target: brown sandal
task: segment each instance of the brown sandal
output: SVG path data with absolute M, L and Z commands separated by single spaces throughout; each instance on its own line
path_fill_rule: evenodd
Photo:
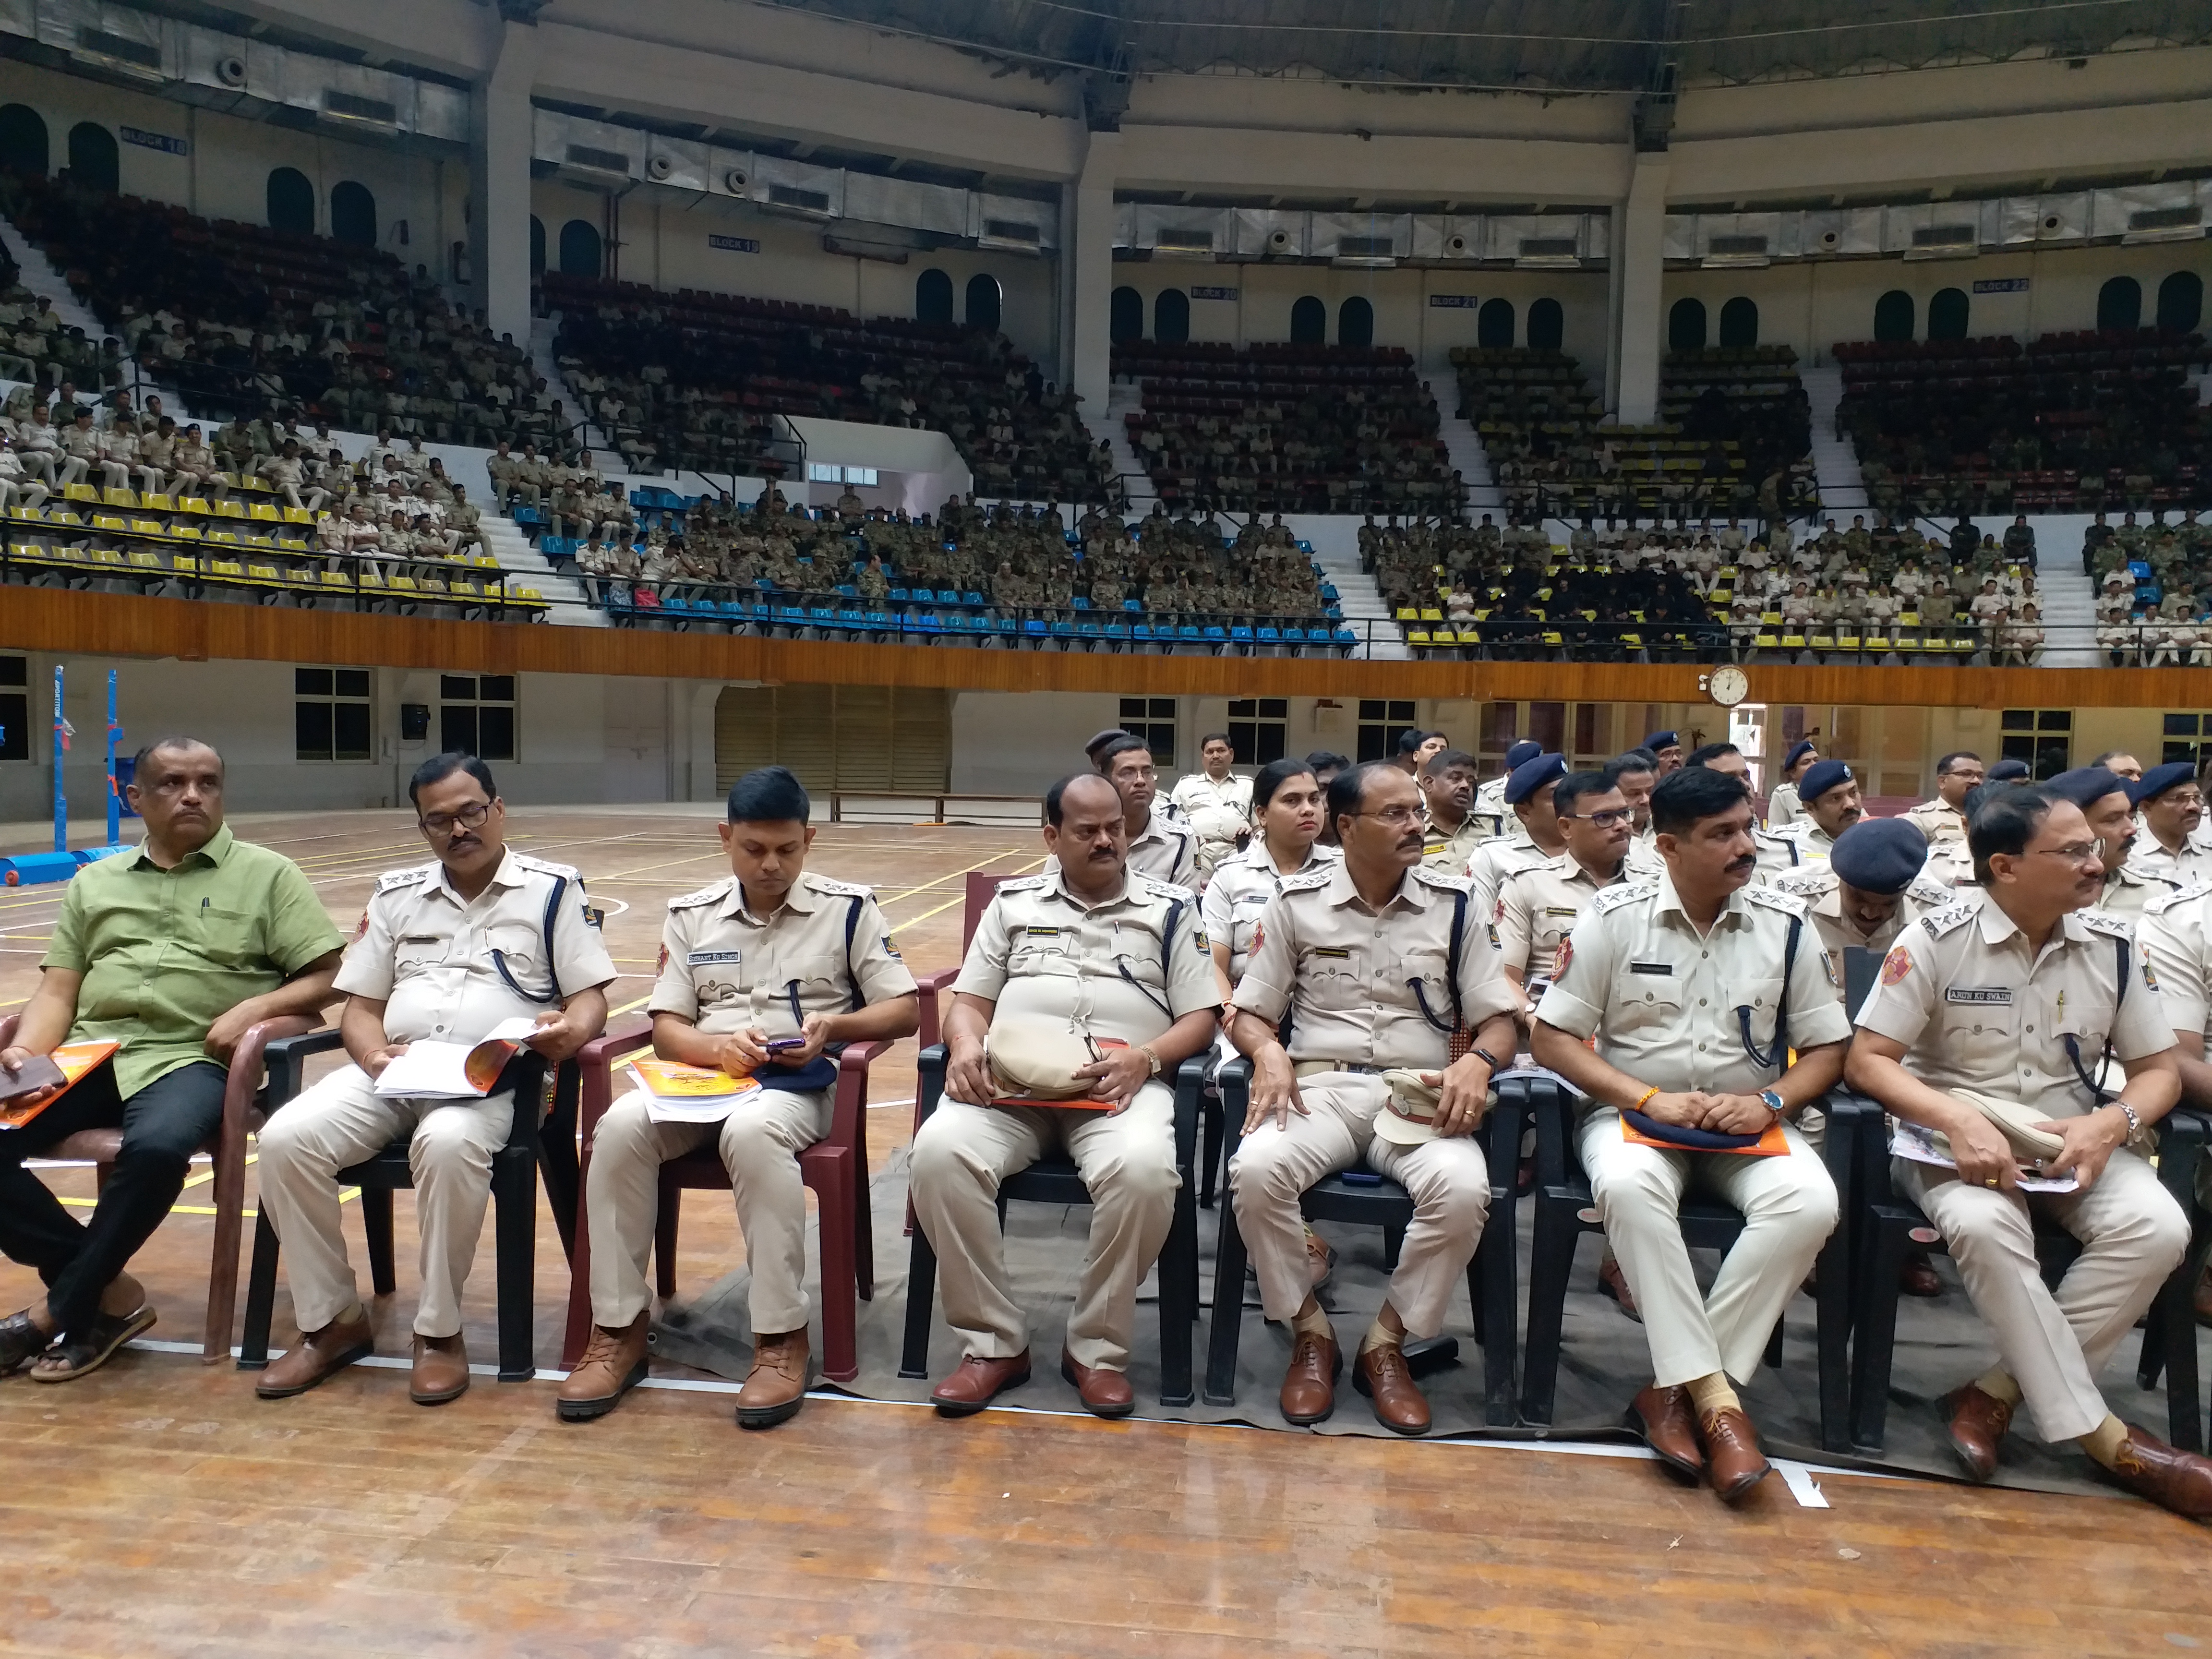
M 80 1335 L 68 1335 L 51 1345 L 34 1364 L 29 1374 L 33 1381 L 52 1384 L 78 1379 L 106 1364 L 125 1344 L 155 1324 L 157 1316 L 150 1306 L 143 1305 L 127 1316 L 97 1315 L 88 1330 Z

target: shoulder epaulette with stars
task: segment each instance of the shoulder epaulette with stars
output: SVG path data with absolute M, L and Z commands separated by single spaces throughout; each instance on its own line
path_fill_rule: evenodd
M 1326 885 L 1334 872 L 1333 867 L 1316 866 L 1285 878 L 1282 881 L 1279 890 L 1285 893 L 1316 890 Z
M 1656 881 L 1638 881 L 1618 884 L 1600 891 L 1592 902 L 1593 908 L 1600 914 L 1607 914 L 1632 903 L 1646 901 L 1656 896 L 1660 888 Z
M 1915 877 L 1906 890 L 1908 896 L 1921 904 L 1942 907 L 1954 901 L 1954 890 L 1944 884 L 1923 875 Z
M 2130 918 L 2098 910 L 2086 909 L 2077 913 L 2085 925 L 2092 930 L 2109 936 L 2130 939 L 2134 938 L 2134 924 Z
M 1411 872 L 1413 878 L 1427 885 L 1446 890 L 1466 892 L 1473 890 L 1470 878 L 1442 869 L 1424 866 L 1415 866 Z
M 814 890 L 832 896 L 872 896 L 873 889 L 866 884 L 807 873 L 803 878 Z
M 1933 912 L 1921 918 L 1920 925 L 1932 939 L 1940 939 L 1970 921 L 1978 911 L 1979 906 L 1971 902 L 1961 902 Z
M 667 901 L 667 908 L 672 910 L 701 907 L 718 902 L 727 896 L 736 876 L 726 878 L 706 887 Z
M 408 869 L 385 872 L 378 878 L 375 891 L 380 894 L 405 887 L 422 884 L 432 878 L 438 866 L 434 863 Z
M 580 872 L 577 867 L 518 853 L 514 854 L 517 864 L 526 869 L 556 877 L 575 880 L 580 879 Z
M 1042 874 L 1012 878 L 1000 882 L 995 892 L 1001 895 L 1012 892 L 1031 892 L 1043 890 L 1048 884 L 1049 878 Z
M 1794 868 L 1778 877 L 1771 885 L 1774 890 L 1807 898 L 1821 898 L 1838 879 L 1827 864 L 1822 863 Z
M 2146 902 L 2145 915 L 2162 915 L 2183 903 L 2212 895 L 2212 880 L 2200 879 L 2173 892 L 2157 896 Z
M 1781 911 L 1794 917 L 1802 917 L 1808 914 L 1808 906 L 1803 896 L 1771 886 L 1752 885 L 1741 890 L 1742 896 L 1750 902 Z

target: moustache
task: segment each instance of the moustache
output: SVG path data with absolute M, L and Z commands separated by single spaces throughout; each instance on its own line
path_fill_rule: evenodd
M 1757 860 L 1755 854 L 1747 854 L 1730 862 L 1727 867 L 1729 872 L 1751 871 L 1756 868 Z

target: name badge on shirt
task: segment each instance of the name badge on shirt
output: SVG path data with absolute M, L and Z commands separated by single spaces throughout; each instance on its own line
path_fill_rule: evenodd
M 1944 999 L 1948 1003 L 1974 1006 L 2010 1006 L 2014 1000 L 2011 988 L 1984 988 L 1954 987 L 1945 989 Z
M 1632 974 L 1663 976 L 1672 976 L 1674 971 L 1673 964 L 1666 963 L 1638 962 L 1631 961 L 1630 970 Z
M 1544 908 L 1543 914 L 1548 917 L 1577 918 L 1580 913 L 1577 908 L 1571 906 L 1548 906 Z
M 1310 957 L 1337 959 L 1347 959 L 1351 954 L 1347 947 L 1329 947 L 1314 946 L 1309 948 L 1308 953 Z
M 738 951 L 707 951 L 689 952 L 686 958 L 687 965 L 695 967 L 702 965 L 736 964 L 741 962 L 741 952 Z
M 1057 927 L 1030 926 L 1021 930 L 1025 937 L 1057 939 L 1064 930 Z

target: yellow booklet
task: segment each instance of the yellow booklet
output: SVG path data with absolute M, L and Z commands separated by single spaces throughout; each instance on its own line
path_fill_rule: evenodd
M 717 1068 L 695 1066 L 668 1061 L 646 1053 L 635 1059 L 630 1065 L 648 1095 L 648 1115 L 657 1121 L 714 1122 L 727 1115 L 732 1103 L 763 1086 L 753 1078 L 732 1075 Z

